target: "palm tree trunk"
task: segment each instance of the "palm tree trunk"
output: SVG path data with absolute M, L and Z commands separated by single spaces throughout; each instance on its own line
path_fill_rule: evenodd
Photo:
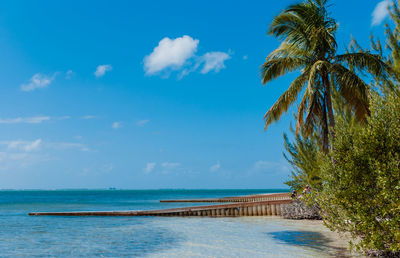
M 324 94 L 323 105 L 322 119 L 321 123 L 322 133 L 322 151 L 324 154 L 328 153 L 329 141 L 329 132 L 327 119 L 326 102 L 326 94 Z
M 329 120 L 329 129 L 332 141 L 334 141 L 335 137 L 334 129 L 335 125 L 335 120 L 333 111 L 331 93 L 329 80 L 328 75 L 325 70 L 322 75 L 322 79 L 324 84 L 326 97 L 326 104 Z M 333 148 L 333 144 L 331 144 L 331 148 Z

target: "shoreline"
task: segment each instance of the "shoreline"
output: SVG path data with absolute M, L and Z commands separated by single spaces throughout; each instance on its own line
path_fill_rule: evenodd
M 100 246 L 104 255 L 115 256 L 139 253 L 154 257 L 177 256 L 221 256 L 225 255 L 247 257 L 263 257 L 267 254 L 278 256 L 291 257 L 295 256 L 310 257 L 332 256 L 345 253 L 348 257 L 350 252 L 346 249 L 348 245 L 334 234 L 330 234 L 324 226 L 318 221 L 301 221 L 289 220 L 274 216 L 220 217 L 148 217 L 143 218 L 113 217 L 78 217 L 74 218 L 62 217 L 30 217 L 26 215 L 26 211 L 32 209 L 46 210 L 51 209 L 55 211 L 64 209 L 75 210 L 91 210 L 156 209 L 174 206 L 174 204 L 159 203 L 159 199 L 174 199 L 182 195 L 178 193 L 173 195 L 160 191 L 160 194 L 153 192 L 149 195 L 122 193 L 118 196 L 114 192 L 102 191 L 99 195 L 96 191 L 91 194 L 61 191 L 56 193 L 44 191 L 33 195 L 11 192 L 1 195 L 5 205 L 2 205 L 3 221 L 7 225 L 0 234 L 3 239 L 9 239 L 8 244 L 0 243 L 0 249 L 10 256 L 14 254 L 29 253 L 37 255 L 57 256 L 61 254 L 67 254 L 71 256 L 95 256 Z M 202 197 L 211 197 L 206 191 L 202 194 L 185 192 L 183 198 Z M 40 243 L 51 240 L 52 246 L 47 249 L 40 248 Z M 69 249 L 65 250 L 65 240 L 69 243 Z M 30 238 L 29 244 L 25 243 L 26 236 Z M 75 249 L 77 253 L 67 253 Z

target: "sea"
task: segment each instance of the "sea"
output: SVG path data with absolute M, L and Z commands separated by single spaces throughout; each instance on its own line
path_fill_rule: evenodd
M 29 212 L 144 210 L 200 205 L 207 205 L 207 203 L 159 203 L 164 199 L 187 199 L 238 196 L 251 194 L 285 192 L 285 190 L 273 189 L 233 190 L 122 190 L 109 189 L 105 190 L 0 190 L 0 257 L 349 257 L 358 256 L 349 251 L 347 240 L 330 231 L 319 221 L 303 221 L 287 220 L 277 217 L 222 217 L 218 218 L 200 217 L 80 217 L 28 216 Z

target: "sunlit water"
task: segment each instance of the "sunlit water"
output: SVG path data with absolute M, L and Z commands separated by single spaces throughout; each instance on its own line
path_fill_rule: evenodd
M 120 256 L 159 257 L 270 257 L 350 257 L 346 241 L 338 239 L 337 235 L 332 233 L 317 221 L 298 221 L 286 220 L 275 217 L 247 217 L 225 218 L 190 217 L 57 217 L 45 216 L 31 217 L 26 214 L 33 211 L 77 211 L 100 210 L 134 210 L 168 208 L 192 205 L 187 203 L 159 203 L 159 199 L 204 198 L 241 195 L 258 193 L 277 192 L 276 190 L 166 190 L 144 191 L 98 191 L 87 190 L 83 191 L 0 191 L 0 257 L 28 256 L 87 257 L 97 256 L 112 257 Z

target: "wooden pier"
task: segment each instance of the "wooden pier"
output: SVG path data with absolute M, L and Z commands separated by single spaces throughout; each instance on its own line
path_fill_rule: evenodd
M 179 202 L 183 203 L 188 202 L 199 202 L 199 203 L 203 202 L 212 203 L 217 202 L 221 203 L 228 202 L 251 202 L 262 201 L 283 200 L 290 200 L 291 198 L 289 193 L 279 193 L 275 194 L 261 194 L 251 195 L 232 197 L 215 198 L 205 199 L 192 199 L 170 200 L 160 200 L 160 202 L 171 203 L 175 203 Z
M 257 195 L 238 197 L 219 198 L 220 202 L 233 202 L 231 198 L 237 200 L 233 203 L 202 206 L 197 206 L 156 210 L 138 211 L 88 211 L 66 212 L 33 212 L 28 214 L 32 216 L 196 216 L 219 217 L 255 216 L 280 216 L 282 212 L 281 211 L 283 206 L 292 202 L 288 194 L 277 194 L 268 196 L 268 198 L 276 198 L 273 200 L 263 200 L 267 197 L 263 195 Z M 199 202 L 199 200 L 169 200 L 169 202 L 179 202 L 183 201 L 187 202 L 191 201 L 195 202 Z M 208 202 L 215 199 L 199 199 Z M 162 202 L 168 201 L 167 199 Z

